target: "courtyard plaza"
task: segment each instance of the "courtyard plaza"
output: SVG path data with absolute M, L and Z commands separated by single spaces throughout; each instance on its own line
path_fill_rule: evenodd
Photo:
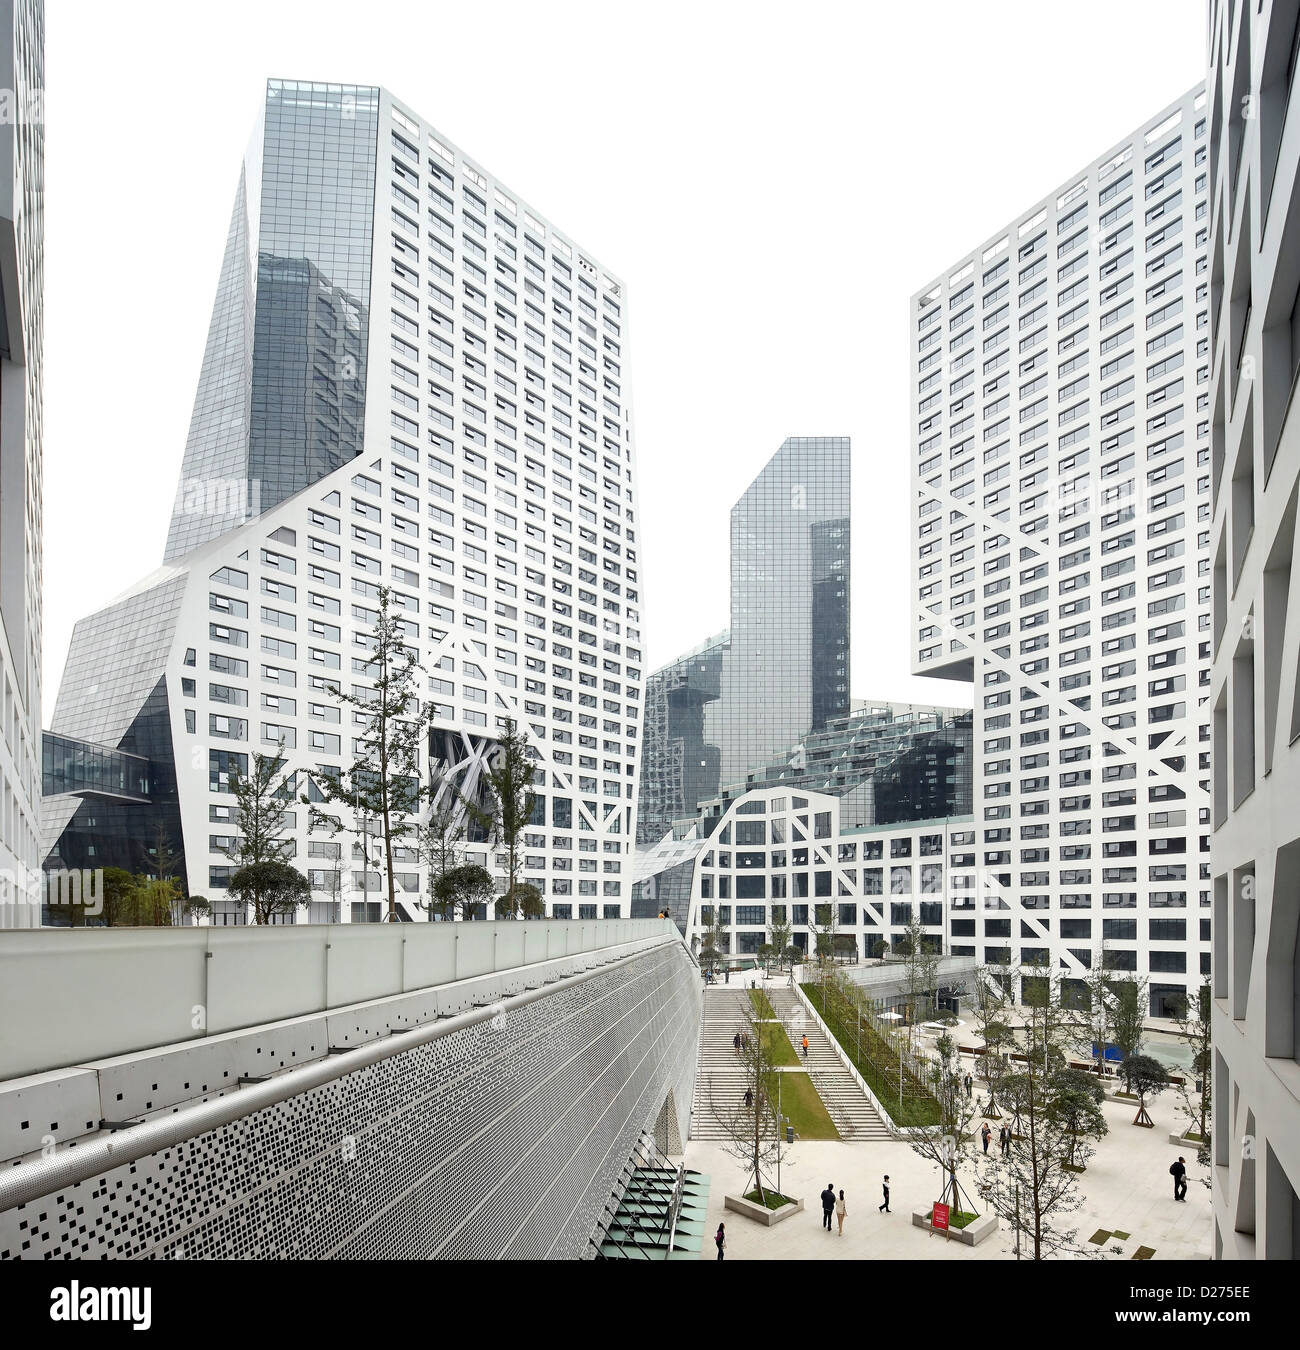
M 913 1210 L 929 1210 L 941 1191 L 940 1169 L 900 1140 L 796 1141 L 782 1159 L 781 1191 L 804 1202 L 805 1210 L 769 1228 L 724 1208 L 725 1195 L 741 1193 L 746 1170 L 718 1140 L 690 1139 L 684 1153 L 685 1166 L 710 1176 L 707 1231 L 711 1238 L 720 1222 L 726 1222 L 727 1260 L 1005 1260 L 1014 1259 L 1014 1236 L 1005 1225 L 974 1249 L 911 1224 Z M 1077 1229 L 1076 1244 L 1109 1260 L 1210 1260 L 1212 1235 L 1209 1168 L 1197 1162 L 1195 1145 L 1170 1145 L 1168 1136 L 1190 1124 L 1177 1093 L 1172 1087 L 1146 1104 L 1155 1128 L 1133 1125 L 1137 1105 L 1107 1101 L 1101 1104 L 1109 1129 L 1078 1179 L 1079 1209 L 1049 1221 L 1053 1229 Z M 848 1211 L 843 1236 L 823 1229 L 820 1195 L 828 1183 L 845 1192 Z M 1181 1154 L 1187 1164 L 1187 1200 L 1175 1202 L 1169 1167 Z M 732 972 L 730 985 L 789 986 L 786 974 L 764 981 L 760 971 Z M 988 1209 L 975 1188 L 975 1170 L 968 1161 L 959 1171 L 959 1181 L 982 1214 Z M 891 1214 L 880 1213 L 882 1176 L 890 1175 Z M 988 1158 L 996 1166 L 998 1121 L 989 1120 L 994 1132 Z M 700 1259 L 717 1260 L 712 1240 L 704 1242 Z M 971 1126 L 977 1131 L 983 1117 L 977 1115 Z

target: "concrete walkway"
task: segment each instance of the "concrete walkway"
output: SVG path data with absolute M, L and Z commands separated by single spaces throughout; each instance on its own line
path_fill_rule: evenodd
M 687 1165 L 713 1177 L 708 1202 L 708 1233 L 727 1222 L 727 1260 L 871 1259 L 1014 1260 L 1010 1233 L 1000 1231 L 974 1250 L 911 1226 L 911 1210 L 928 1209 L 940 1190 L 939 1168 L 916 1155 L 905 1142 L 797 1142 L 783 1159 L 782 1191 L 805 1200 L 805 1211 L 769 1229 L 724 1209 L 724 1197 L 743 1183 L 743 1168 L 712 1140 L 691 1140 L 684 1155 Z M 1163 1094 L 1149 1107 L 1156 1129 L 1132 1126 L 1133 1106 L 1107 1102 L 1102 1105 L 1110 1129 L 1079 1181 L 1082 1208 L 1057 1220 L 1057 1227 L 1076 1228 L 1080 1245 L 1109 1259 L 1132 1259 L 1139 1246 L 1154 1249 L 1153 1260 L 1209 1260 L 1212 1240 L 1210 1194 L 1193 1150 L 1168 1145 L 1167 1134 L 1186 1123 L 1172 1094 Z M 830 1183 L 845 1190 L 848 1210 L 843 1237 L 822 1230 L 819 1193 Z M 1174 1202 L 1168 1168 L 1181 1151 L 1187 1162 L 1189 1187 L 1186 1202 Z M 883 1173 L 891 1175 L 891 1215 L 878 1213 Z M 958 1174 L 962 1184 L 974 1190 L 971 1167 Z M 705 1241 L 701 1259 L 716 1259 L 713 1243 Z M 1110 1235 L 1097 1245 L 1088 1238 L 1104 1233 Z

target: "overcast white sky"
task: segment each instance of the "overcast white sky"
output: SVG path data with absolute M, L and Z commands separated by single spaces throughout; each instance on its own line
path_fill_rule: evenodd
M 1204 76 L 1205 18 L 1202 0 L 1092 0 L 1084 5 L 1015 0 L 829 3 L 519 0 L 162 3 L 48 0 L 46 49 L 45 718 L 51 716 L 73 623 L 160 564 L 239 164 L 268 76 L 384 84 L 623 277 L 628 286 L 632 383 L 638 445 L 648 667 L 658 666 L 728 623 L 728 509 L 787 435 L 850 435 L 854 438 L 853 695 L 961 703 L 967 687 L 910 676 L 907 301 L 912 292 Z

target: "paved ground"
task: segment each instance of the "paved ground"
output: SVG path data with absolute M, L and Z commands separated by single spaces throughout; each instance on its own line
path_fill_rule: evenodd
M 684 1155 L 687 1165 L 713 1177 L 708 1200 L 709 1236 L 725 1217 L 728 1236 L 727 1259 L 1005 1259 L 1012 1258 L 1010 1235 L 1000 1231 L 973 1250 L 911 1226 L 913 1208 L 928 1208 L 939 1192 L 938 1168 L 913 1153 L 907 1144 L 891 1141 L 796 1143 L 790 1154 L 793 1167 L 782 1166 L 782 1190 L 804 1199 L 806 1211 L 770 1229 L 723 1210 L 724 1194 L 740 1190 L 744 1169 L 715 1141 L 691 1140 Z M 1168 1168 L 1181 1151 L 1167 1143 L 1168 1133 L 1186 1123 L 1172 1094 L 1164 1094 L 1149 1108 L 1157 1128 L 1133 1127 L 1134 1107 L 1107 1102 L 1103 1106 L 1110 1128 L 1079 1182 L 1084 1205 L 1065 1221 L 1091 1250 L 1101 1250 L 1111 1259 L 1130 1259 L 1140 1244 L 1154 1249 L 1154 1259 L 1209 1259 L 1211 1246 L 1210 1192 L 1201 1182 L 1207 1171 L 1196 1162 L 1194 1150 L 1181 1150 L 1187 1161 L 1189 1186 L 1186 1203 L 1174 1202 Z M 829 1182 L 845 1190 L 848 1212 L 843 1237 L 822 1230 L 819 1194 Z M 891 1215 L 879 1214 L 881 1175 L 891 1174 Z M 1086 1241 L 1098 1229 L 1129 1234 L 1095 1249 Z M 702 1259 L 717 1259 L 713 1242 L 705 1241 Z M 1122 1247 L 1121 1256 L 1109 1257 L 1112 1244 Z

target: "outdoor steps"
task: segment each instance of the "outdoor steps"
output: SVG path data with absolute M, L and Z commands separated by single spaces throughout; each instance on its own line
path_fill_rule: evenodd
M 715 1097 L 720 1100 L 734 1091 L 742 1095 L 744 1090 L 740 1063 L 735 1053 L 733 1039 L 737 1032 L 748 1030 L 751 1005 L 747 989 L 707 986 L 704 991 L 703 1011 L 695 1085 L 691 1113 L 690 1137 L 698 1139 L 722 1139 L 728 1136 L 710 1108 L 709 1087 L 712 1082 Z
M 791 1042 L 802 1059 L 799 1047 L 802 1036 L 807 1035 L 809 1042 L 807 1065 L 809 1075 L 842 1138 L 852 1140 L 887 1140 L 891 1138 L 888 1128 L 847 1067 L 828 1036 L 808 1013 L 797 995 L 790 989 L 769 988 L 767 992 L 770 1004 L 785 1026 Z

